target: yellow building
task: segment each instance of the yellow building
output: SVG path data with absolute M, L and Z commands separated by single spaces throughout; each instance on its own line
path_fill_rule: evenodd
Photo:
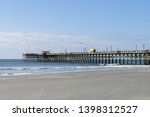
M 89 51 L 89 53 L 95 53 L 96 51 L 96 49 L 95 48 L 91 48 Z

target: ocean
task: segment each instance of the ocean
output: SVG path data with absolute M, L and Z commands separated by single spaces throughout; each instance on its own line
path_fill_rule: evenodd
M 150 68 L 150 66 L 144 65 L 121 65 L 113 64 L 109 65 L 97 64 L 77 64 L 61 63 L 57 63 L 39 62 L 26 62 L 21 60 L 15 59 L 1 59 L 0 62 L 0 76 L 17 75 L 34 74 L 46 74 L 57 73 L 74 72 L 92 71 L 98 71 L 115 70 L 122 70 L 133 69 L 137 69 Z

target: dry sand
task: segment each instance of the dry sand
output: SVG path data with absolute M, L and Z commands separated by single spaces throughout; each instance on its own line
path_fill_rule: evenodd
M 0 77 L 0 99 L 4 99 L 5 100 L 9 99 L 16 100 L 28 99 L 35 100 L 57 99 L 66 100 L 76 100 L 80 99 L 80 100 L 84 99 L 93 100 L 110 100 L 135 99 L 150 99 L 150 69 L 141 70 L 137 70 L 115 71 L 106 71 L 100 72 L 96 71 L 94 72 L 86 72 L 70 73 L 56 74 L 34 75 L 9 76 L 5 77 Z

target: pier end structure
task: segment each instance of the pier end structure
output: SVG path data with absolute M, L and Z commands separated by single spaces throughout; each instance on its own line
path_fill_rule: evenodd
M 27 53 L 23 54 L 23 61 L 28 61 L 43 62 L 60 63 L 81 63 L 98 64 L 114 64 L 131 65 L 150 65 L 150 50 L 139 50 L 121 51 L 112 51 L 96 52 L 96 50 L 95 50 L 91 52 L 74 52 L 56 53 L 51 53 L 48 51 L 43 51 L 40 53 Z

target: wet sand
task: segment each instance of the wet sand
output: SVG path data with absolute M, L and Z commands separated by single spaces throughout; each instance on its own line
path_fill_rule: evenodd
M 22 99 L 29 100 L 83 100 L 123 100 L 121 99 L 131 100 L 135 99 L 137 100 L 150 99 L 150 69 L 141 70 L 137 70 L 115 71 L 104 71 L 84 72 L 68 73 L 54 74 L 32 75 L 9 76 L 1 77 L 0 78 L 0 99 L 8 100 L 24 100 Z

